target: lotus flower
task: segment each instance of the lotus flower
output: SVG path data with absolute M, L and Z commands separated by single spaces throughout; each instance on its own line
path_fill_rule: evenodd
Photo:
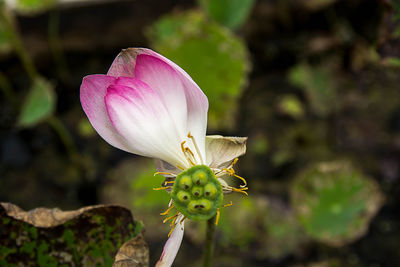
M 233 169 L 238 157 L 244 154 L 246 138 L 214 136 L 206 136 L 208 101 L 206 96 L 188 74 L 173 62 L 149 49 L 139 48 L 130 48 L 124 50 L 117 56 L 106 75 L 97 74 L 84 77 L 80 90 L 81 104 L 91 124 L 103 139 L 113 146 L 131 153 L 154 158 L 158 172 L 167 178 L 162 188 L 171 193 L 171 201 L 168 209 L 163 215 L 167 214 L 175 207 L 178 211 L 164 221 L 171 220 L 172 229 L 157 266 L 171 266 L 179 249 L 183 236 L 185 218 L 194 219 L 207 219 L 219 214 L 219 207 L 222 200 L 222 193 L 240 192 L 246 194 L 245 184 L 239 188 L 230 187 L 223 179 L 223 175 L 231 175 L 239 178 L 245 183 L 244 179 L 236 175 Z M 180 186 L 171 185 L 179 181 Z M 195 178 L 198 186 L 192 184 Z

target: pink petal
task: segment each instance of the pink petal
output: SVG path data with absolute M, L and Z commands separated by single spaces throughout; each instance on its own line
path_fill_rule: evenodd
M 187 164 L 180 149 L 180 140 L 183 138 L 178 127 L 170 117 L 164 104 L 158 94 L 144 82 L 134 78 L 120 77 L 114 85 L 109 86 L 105 99 L 107 111 L 113 125 L 119 134 L 129 143 L 131 152 L 136 154 L 154 158 L 158 158 L 168 162 L 174 165 L 182 165 Z
M 102 138 L 112 145 L 122 150 L 130 151 L 129 146 L 124 138 L 123 138 L 117 133 L 108 116 L 104 100 L 106 94 L 107 88 L 115 82 L 116 78 L 110 76 L 97 74 L 99 75 L 91 75 L 84 77 L 80 89 L 80 98 L 83 109 L 92 125 Z
M 178 222 L 175 228 L 166 243 L 164 247 L 163 252 L 159 260 L 156 264 L 155 266 L 158 267 L 170 267 L 172 264 L 177 254 L 181 244 L 183 238 L 184 230 L 184 222 L 180 223 L 179 224 L 180 220 L 184 217 L 181 214 L 177 219 L 176 221 Z
M 186 130 L 185 135 L 189 132 L 194 136 L 203 158 L 205 157 L 205 137 L 207 121 L 208 100 L 202 91 L 186 72 L 173 62 L 149 49 L 141 48 L 130 48 L 122 51 L 114 61 L 107 74 L 116 77 L 122 76 L 138 78 L 146 83 L 159 94 L 162 100 L 165 104 L 171 117 L 178 123 L 181 119 L 185 119 L 186 123 Z M 182 114 L 183 109 L 187 111 L 186 117 Z

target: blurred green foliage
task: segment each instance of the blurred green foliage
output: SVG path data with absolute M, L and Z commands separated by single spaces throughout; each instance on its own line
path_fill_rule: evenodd
M 131 187 L 133 195 L 132 200 L 134 210 L 139 210 L 144 211 L 149 209 L 153 210 L 159 208 L 166 209 L 170 200 L 170 196 L 165 190 L 157 191 L 152 188 L 162 187 L 161 186 L 165 179 L 162 175 L 154 175 L 156 170 L 152 162 L 140 168 L 141 170 L 130 177 L 136 177 L 132 180 Z
M 10 38 L 9 30 L 4 23 L 0 23 L 0 54 L 5 54 L 10 52 L 12 48 L 12 44 Z M 0 8 L 2 8 L 1 5 Z
M 296 251 L 301 245 L 307 241 L 307 238 L 300 226 L 298 221 L 290 208 L 284 206 L 283 204 L 276 201 L 271 200 L 266 202 L 267 206 L 262 209 L 265 216 L 262 217 L 263 226 L 265 229 L 265 238 L 261 239 L 262 247 L 257 253 L 258 257 L 263 258 L 267 258 L 280 259 Z M 263 208 L 260 204 L 258 208 Z
M 215 23 L 208 20 L 203 13 L 196 11 L 188 11 L 184 13 L 180 13 L 164 16 L 146 31 L 154 49 L 175 62 L 186 71 L 187 71 L 208 97 L 209 101 L 209 127 L 213 129 L 222 128 L 232 128 L 235 121 L 235 117 L 239 98 L 241 94 L 243 85 L 247 82 L 247 74 L 249 70 L 249 62 L 247 49 L 242 40 L 235 36 L 225 28 Z
M 395 20 L 399 20 L 400 18 L 400 2 L 396 0 L 391 0 L 393 8 L 394 8 L 394 13 L 395 11 L 394 18 Z
M 199 4 L 207 14 L 217 22 L 232 29 L 239 28 L 246 20 L 249 14 L 254 5 L 255 1 L 253 0 L 198 0 Z
M 257 215 L 257 208 L 254 202 L 251 198 L 243 197 L 239 195 L 234 196 L 227 196 L 224 200 L 224 202 L 229 203 L 228 200 L 232 202 L 233 206 L 221 209 L 221 214 L 219 226 L 219 230 L 224 234 L 221 236 L 220 245 L 228 247 L 229 245 L 233 245 L 245 248 L 248 247 L 257 234 L 256 230 L 253 227 L 255 223 Z
M 287 94 L 288 95 L 283 95 L 278 104 L 279 111 L 283 114 L 287 115 L 295 119 L 299 119 L 303 117 L 305 114 L 304 108 L 302 102 L 295 95 Z
M 300 222 L 305 229 L 308 235 L 317 240 L 335 246 L 341 246 L 350 242 L 364 234 L 368 227 L 369 222 L 379 209 L 383 202 L 383 197 L 376 183 L 369 178 L 365 177 L 357 170 L 348 163 L 344 161 L 336 161 L 322 163 L 312 166 L 305 170 L 296 178 L 291 187 L 292 204 L 296 212 Z
M 32 13 L 36 13 L 43 12 L 54 6 L 58 1 L 59 0 L 16 0 L 16 8 L 18 12 L 31 14 Z
M 318 114 L 324 116 L 331 112 L 335 107 L 336 102 L 335 100 L 336 94 L 335 81 L 336 77 L 333 69 L 325 64 L 323 65 L 312 66 L 305 63 L 300 63 L 292 68 L 289 73 L 289 80 L 295 85 L 301 88 L 305 93 L 315 114 Z
M 30 127 L 35 125 L 38 123 L 43 121 L 51 116 L 54 111 L 56 103 L 56 97 L 53 86 L 50 82 L 47 81 L 43 78 L 38 77 L 34 82 L 22 106 L 22 109 L 18 120 L 18 124 L 23 127 Z

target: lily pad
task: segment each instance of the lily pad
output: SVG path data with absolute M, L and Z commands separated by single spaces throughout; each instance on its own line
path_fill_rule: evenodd
M 206 12 L 209 16 L 219 23 L 232 29 L 235 29 L 239 27 L 245 22 L 253 7 L 255 2 L 254 0 L 199 0 L 200 5 Z
M 294 209 L 300 222 L 309 236 L 319 241 L 332 246 L 341 246 L 349 243 L 359 238 L 367 231 L 369 223 L 383 203 L 383 196 L 377 184 L 372 179 L 365 176 L 350 164 L 344 161 L 334 161 L 332 162 L 320 163 L 308 168 L 299 175 L 296 178 L 291 186 L 291 200 Z
M 188 12 L 169 15 L 162 18 L 149 28 L 147 32 L 153 48 L 176 63 L 189 73 L 194 80 L 202 89 L 208 97 L 210 103 L 209 108 L 209 127 L 214 129 L 219 128 L 232 128 L 235 121 L 235 112 L 242 89 L 246 81 L 250 63 L 248 57 L 248 52 L 246 47 L 242 40 L 235 36 L 227 29 L 214 22 L 209 21 L 203 13 L 198 11 L 188 11 Z
M 21 113 L 18 120 L 18 124 L 23 127 L 30 127 L 35 125 L 43 121 L 52 115 L 55 108 L 56 100 L 56 95 L 53 87 L 51 83 L 47 81 L 42 78 L 37 78 L 34 82 L 33 86 L 32 86 L 28 95 L 23 104 Z

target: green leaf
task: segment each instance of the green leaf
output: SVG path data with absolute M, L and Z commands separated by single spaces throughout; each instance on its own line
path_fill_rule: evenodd
M 230 28 L 235 29 L 241 26 L 246 20 L 255 2 L 254 0 L 199 0 L 200 5 L 208 15 L 221 24 Z
M 29 93 L 22 106 L 22 110 L 19 117 L 18 121 L 18 125 L 25 127 L 29 127 L 34 126 L 39 123 L 51 116 L 55 108 L 56 100 L 56 96 L 52 84 L 42 78 L 37 78 L 32 86 Z
M 291 201 L 300 222 L 309 236 L 321 242 L 334 246 L 341 246 L 349 243 L 360 237 L 367 231 L 369 223 L 372 218 L 377 212 L 383 203 L 383 197 L 376 183 L 371 179 L 366 177 L 347 162 L 337 161 L 317 164 L 308 168 L 297 177 L 291 187 Z
M 190 11 L 185 13 L 172 15 L 167 16 L 158 21 L 148 29 L 148 34 L 153 48 L 168 58 L 175 62 L 191 75 L 194 80 L 202 89 L 208 97 L 210 103 L 209 118 L 209 128 L 228 128 L 233 126 L 235 119 L 235 110 L 238 104 L 238 100 L 241 94 L 241 90 L 247 79 L 249 67 L 248 51 L 242 40 L 236 37 L 225 28 L 207 20 L 203 13 L 196 11 Z
M 53 7 L 58 1 L 59 0 L 17 0 L 17 4 L 16 7 L 17 11 L 21 12 L 22 13 L 36 13 L 43 12 Z

